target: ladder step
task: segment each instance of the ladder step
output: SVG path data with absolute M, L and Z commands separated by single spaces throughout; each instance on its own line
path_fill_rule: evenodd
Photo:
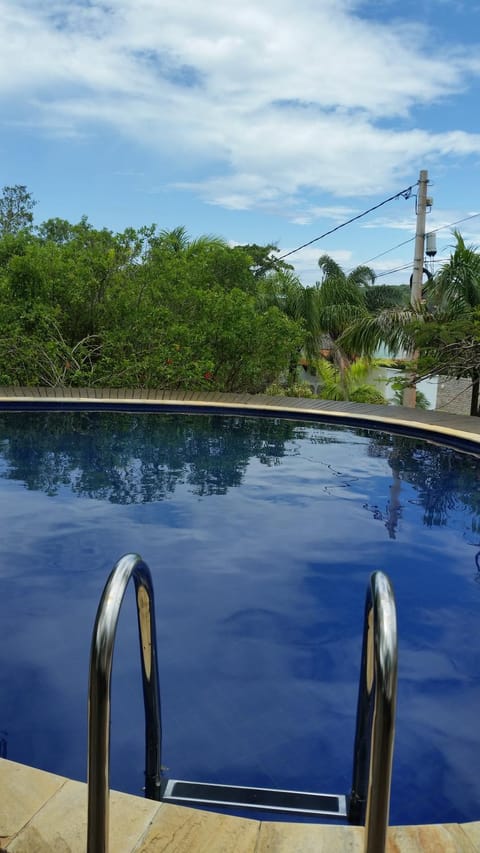
M 278 811 L 298 814 L 337 817 L 346 817 L 347 813 L 346 797 L 342 795 L 323 794 L 307 792 L 238 786 L 176 780 L 168 780 L 163 791 L 162 800 L 168 802 L 254 809 Z

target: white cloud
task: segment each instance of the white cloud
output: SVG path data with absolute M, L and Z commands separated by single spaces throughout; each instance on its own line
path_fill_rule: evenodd
M 452 209 L 437 209 L 433 206 L 427 216 L 426 224 L 427 232 L 436 231 L 440 238 L 444 237 L 452 233 L 452 229 L 457 225 L 461 228 L 462 232 L 467 232 L 469 227 L 466 223 L 470 220 L 473 224 L 474 233 L 476 232 L 475 225 L 475 217 L 478 215 L 476 211 L 463 211 Z M 407 215 L 397 217 L 377 216 L 372 220 L 361 223 L 361 227 L 368 230 L 373 229 L 384 229 L 399 230 L 415 234 L 415 224 L 411 216 Z
M 119 0 L 110 7 L 97 0 L 87 4 L 73 0 L 53 0 L 43 5 L 34 0 L 0 0 L 1 22 L 0 90 L 13 120 L 29 119 L 45 130 L 65 135 L 92 131 L 101 122 L 155 150 L 177 156 L 179 182 L 184 162 L 215 170 L 182 184 L 209 202 L 236 209 L 258 207 L 288 215 L 295 223 L 308 223 L 324 216 L 321 206 L 300 201 L 305 191 L 346 196 L 380 192 L 395 180 L 410 176 L 424 159 L 480 153 L 480 136 L 454 129 L 441 133 L 381 126 L 380 120 L 404 119 L 416 105 L 428 104 L 466 89 L 471 74 L 480 74 L 480 63 L 475 53 L 457 48 L 432 48 L 425 28 L 392 21 L 386 24 L 361 19 L 358 4 L 350 0 L 267 0 L 260 5 L 249 0 L 237 6 L 213 0 L 208 3 L 146 0 Z
M 297 216 L 293 221 L 299 224 L 307 224 L 317 220 L 330 220 L 336 223 L 341 223 L 358 213 L 358 209 L 339 205 L 335 206 L 318 206 L 314 205 L 309 207 L 304 207 L 302 214 Z
M 304 284 L 312 285 L 316 282 L 321 280 L 322 275 L 318 265 L 318 261 L 321 255 L 327 254 L 337 262 L 342 268 L 346 268 L 352 265 L 352 252 L 347 249 L 331 249 L 324 242 L 303 248 L 291 256 L 285 258 L 286 262 L 291 264 L 295 267 L 295 272 L 300 278 Z M 283 255 L 295 247 L 280 247 L 280 254 Z

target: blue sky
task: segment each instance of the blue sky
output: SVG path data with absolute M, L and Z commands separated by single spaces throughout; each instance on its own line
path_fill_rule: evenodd
M 240 4 L 194 0 L 0 0 L 1 185 L 26 184 L 37 200 L 37 222 L 56 215 L 75 222 L 85 213 L 94 225 L 115 230 L 156 222 L 161 229 L 184 225 L 192 236 L 214 233 L 233 243 L 277 243 L 285 253 L 417 181 L 420 168 L 428 169 L 434 203 L 427 226 L 430 230 L 480 212 L 478 189 L 480 150 L 478 99 L 480 75 L 480 2 L 473 0 L 245 0 Z M 379 211 L 291 257 L 305 285 L 319 279 L 317 257 L 327 251 L 347 270 L 413 236 L 415 222 L 414 197 L 384 205 Z M 371 263 L 379 274 L 412 261 L 412 242 Z M 480 216 L 459 226 L 469 242 L 480 244 Z M 437 233 L 438 258 L 446 257 L 452 240 L 449 227 Z M 380 277 L 379 282 L 402 283 L 409 278 L 410 270 Z

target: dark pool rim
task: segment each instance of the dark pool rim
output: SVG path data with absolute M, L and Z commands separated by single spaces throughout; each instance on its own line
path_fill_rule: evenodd
M 435 410 L 429 411 L 393 406 L 341 402 L 308 398 L 279 397 L 241 393 L 190 392 L 181 390 L 167 390 L 90 388 L 0 387 L 0 411 L 124 411 L 133 413 L 148 412 L 256 417 L 287 419 L 297 421 L 306 421 L 386 432 L 417 438 L 480 456 L 480 418 L 456 415 Z

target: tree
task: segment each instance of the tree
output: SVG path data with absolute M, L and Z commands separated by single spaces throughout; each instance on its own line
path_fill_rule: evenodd
M 346 283 L 351 284 L 360 289 L 366 287 L 373 285 L 376 277 L 373 269 L 365 265 L 361 265 L 352 269 L 347 275 L 332 257 L 327 254 L 323 254 L 318 260 L 318 264 L 323 273 L 323 282 L 330 280 L 336 280 L 339 284 Z
M 317 372 L 323 382 L 319 395 L 323 399 L 364 403 L 386 404 L 386 398 L 376 386 L 366 382 L 372 369 L 372 361 L 365 359 L 359 359 L 349 366 L 341 370 L 326 359 L 320 359 L 317 365 Z
M 270 306 L 277 307 L 290 320 L 294 322 L 302 329 L 303 333 L 296 352 L 292 352 L 288 372 L 288 383 L 291 387 L 296 381 L 297 366 L 302 352 L 309 362 L 313 363 L 318 356 L 321 332 L 318 313 L 318 289 L 314 287 L 304 287 L 294 273 L 289 270 L 279 270 L 263 278 L 258 282 L 257 297 L 259 308 L 264 310 Z
M 329 255 L 324 254 L 319 259 L 318 263 L 323 274 L 322 281 L 317 285 L 318 293 L 318 323 L 321 330 L 329 336 L 331 343 L 332 357 L 339 371 L 347 369 L 356 353 L 348 344 L 341 341 L 343 333 L 352 323 L 368 316 L 365 295 L 366 288 L 373 284 L 375 277 L 373 270 L 365 266 L 356 267 L 347 275 Z
M 33 221 L 33 209 L 37 202 L 33 198 L 32 194 L 28 191 L 26 186 L 22 185 L 16 185 L 14 186 L 4 186 L 0 200 L 0 236 L 9 234 L 14 235 L 23 230 L 27 230 L 31 228 Z
M 259 392 L 296 362 L 305 337 L 301 320 L 265 296 L 273 278 L 287 273 L 273 271 L 263 278 L 255 276 L 250 255 L 238 247 L 231 247 L 220 238 L 207 235 L 192 240 L 183 228 L 157 232 L 154 226 L 114 233 L 107 229 L 95 229 L 84 216 L 76 225 L 55 217 L 42 224 L 36 231 L 0 235 L 0 375 L 4 384 L 79 385 Z M 285 303 L 288 287 L 304 297 L 300 283 L 291 279 L 288 284 L 275 285 L 277 297 Z
M 410 301 L 410 289 L 407 283 L 406 285 L 373 285 L 365 289 L 364 293 L 367 310 L 373 313 L 378 313 L 386 308 L 405 307 L 409 305 Z
M 276 244 L 271 243 L 264 246 L 256 244 L 243 244 L 236 248 L 246 253 L 250 260 L 250 267 L 255 278 L 264 278 L 272 273 L 293 271 L 293 266 L 278 258 L 276 254 L 279 250 Z
M 448 262 L 443 266 L 432 282 L 425 290 L 426 299 L 432 303 L 433 323 L 417 329 L 417 339 L 422 347 L 423 359 L 419 366 L 421 371 L 428 364 L 428 371 L 445 372 L 450 376 L 471 378 L 472 385 L 470 415 L 479 416 L 480 361 L 480 256 L 475 247 L 466 245 L 459 231 L 454 231 L 456 244 Z
M 428 410 L 430 405 L 429 401 L 425 394 L 417 389 L 416 396 L 415 407 L 422 410 Z M 395 405 L 403 406 L 403 393 L 402 388 L 395 388 L 395 384 L 392 383 L 393 387 L 395 391 L 393 399 Z
M 342 345 L 353 348 L 360 354 L 371 355 L 382 342 L 387 346 L 392 354 L 420 350 L 419 362 L 415 367 L 416 380 L 439 374 L 457 377 L 468 377 L 472 380 L 471 415 L 479 415 L 480 343 L 480 256 L 474 247 L 467 247 L 460 233 L 455 230 L 454 235 L 456 243 L 449 260 L 425 286 L 422 303 L 415 307 L 385 309 L 377 314 L 358 318 L 344 332 L 340 341 Z

